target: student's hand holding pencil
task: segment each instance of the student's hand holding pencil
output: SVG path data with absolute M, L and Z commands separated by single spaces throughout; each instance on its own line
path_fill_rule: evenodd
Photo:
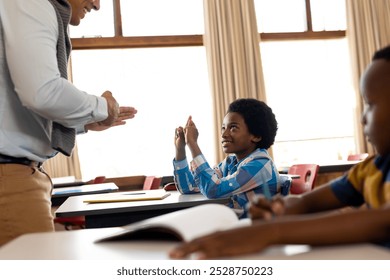
M 276 216 L 280 216 L 284 215 L 285 211 L 285 204 L 282 196 L 277 195 L 272 198 L 268 198 L 264 195 L 258 195 L 249 203 L 248 207 L 248 211 L 249 215 L 252 220 L 258 219 L 271 220 Z

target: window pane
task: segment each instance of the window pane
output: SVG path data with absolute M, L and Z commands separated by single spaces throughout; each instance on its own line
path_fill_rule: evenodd
M 354 135 L 354 124 L 355 98 L 350 70 L 348 47 L 346 39 L 331 40 L 265 42 L 261 42 L 261 51 L 268 103 L 274 109 L 279 125 L 274 152 L 275 159 L 278 165 L 282 166 L 289 165 L 297 161 L 333 161 L 355 152 Z
M 346 30 L 346 5 L 345 0 L 311 0 L 311 7 L 312 19 L 313 31 L 319 31 Z
M 113 0 L 100 0 L 101 7 L 99 11 L 93 10 L 85 16 L 85 18 L 81 20 L 80 26 L 70 26 L 70 35 L 72 38 L 93 37 L 113 37 L 115 32 L 114 31 L 113 3 Z
M 172 160 L 175 154 L 173 139 L 175 128 L 184 125 L 189 115 L 193 116 L 200 133 L 199 144 L 211 165 L 215 161 L 214 142 L 214 129 L 212 119 L 212 104 L 207 69 L 205 47 L 186 47 L 184 48 L 163 48 L 141 49 L 73 51 L 72 58 L 73 76 L 74 84 L 81 89 L 100 96 L 105 90 L 110 90 L 121 105 L 129 105 L 138 108 L 138 114 L 124 126 L 117 127 L 101 132 L 91 132 L 77 137 L 83 179 L 90 179 L 100 175 L 115 177 L 134 175 L 173 175 Z
M 255 0 L 255 6 L 259 32 L 269 33 L 282 32 L 300 32 L 307 31 L 306 15 L 306 11 L 305 0 Z
M 203 1 L 201 0 L 143 0 L 122 0 L 121 5 L 124 36 L 136 36 L 169 35 L 204 34 L 203 9 Z

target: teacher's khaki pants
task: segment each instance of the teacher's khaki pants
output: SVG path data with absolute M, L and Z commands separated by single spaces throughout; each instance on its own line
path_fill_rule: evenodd
M 53 217 L 51 213 L 51 194 L 52 184 L 50 179 L 43 169 L 33 165 L 30 166 L 18 164 L 10 164 L 0 164 L 0 246 L 17 237 L 26 233 L 54 231 Z

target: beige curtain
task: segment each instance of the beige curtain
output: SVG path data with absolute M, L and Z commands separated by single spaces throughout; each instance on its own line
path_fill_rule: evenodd
M 73 176 L 77 179 L 82 179 L 79 158 L 77 148 L 77 144 L 71 156 L 67 157 L 59 153 L 54 157 L 46 161 L 43 166 L 46 172 L 53 178 L 58 177 L 62 177 Z
M 47 173 L 53 178 L 58 177 L 62 177 L 73 176 L 77 179 L 82 179 L 80 164 L 78 153 L 77 144 L 76 145 L 71 156 L 67 157 L 59 153 L 54 157 L 46 161 L 43 166 Z M 72 79 L 71 57 L 68 64 L 68 76 L 71 81 Z
M 259 37 L 253 0 L 204 0 L 205 26 L 204 44 L 206 48 L 211 86 L 215 111 L 214 116 L 214 122 L 216 125 L 216 147 L 217 155 L 216 162 L 220 162 L 225 156 L 221 150 L 219 133 L 223 118 L 230 103 L 238 98 L 255 98 L 266 102 L 259 46 Z
M 349 41 L 351 55 L 352 69 L 354 80 L 354 85 L 357 96 L 357 110 L 356 114 L 357 120 L 361 119 L 363 107 L 363 102 L 360 94 L 359 81 L 364 70 L 370 62 L 375 51 L 390 44 L 390 0 L 347 0 L 347 37 Z M 375 149 L 367 142 L 364 136 L 362 126 L 358 122 L 356 125 L 356 134 L 358 153 L 363 153 L 367 152 L 373 154 Z

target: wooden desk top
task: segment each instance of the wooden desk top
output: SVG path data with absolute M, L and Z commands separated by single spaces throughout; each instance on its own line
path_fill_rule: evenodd
M 156 210 L 190 207 L 206 203 L 220 203 L 224 204 L 228 202 L 229 198 L 217 199 L 208 199 L 201 194 L 195 194 L 183 195 L 176 191 L 171 191 L 169 196 L 161 200 L 140 201 L 105 203 L 96 203 L 90 204 L 83 202 L 89 196 L 76 196 L 70 197 L 59 207 L 55 213 L 57 217 L 64 217 L 81 216 L 96 215 L 109 214 Z
M 125 241 L 94 243 L 94 241 L 102 237 L 120 230 L 120 228 L 105 228 L 103 229 L 86 229 L 82 230 L 27 234 L 20 237 L 6 244 L 0 248 L 0 260 L 99 260 L 164 260 L 168 259 L 168 252 L 179 243 L 175 242 L 159 241 Z M 252 259 L 285 260 L 293 259 L 300 260 L 390 260 L 390 250 L 370 244 L 357 244 L 355 245 L 331 246 L 314 248 L 304 245 L 273 246 L 261 253 L 241 256 L 233 259 L 254 260 Z
M 361 161 L 340 161 L 338 162 L 331 163 L 325 164 L 320 164 L 319 171 L 319 173 L 323 173 L 340 172 L 345 172 L 347 171 L 355 165 Z

